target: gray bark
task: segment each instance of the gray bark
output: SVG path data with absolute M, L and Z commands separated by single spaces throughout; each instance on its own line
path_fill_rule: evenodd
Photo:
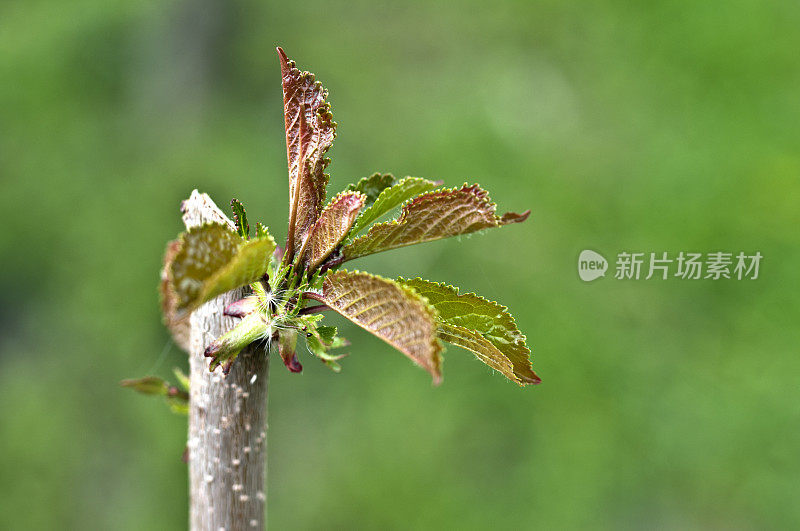
M 188 442 L 190 487 L 190 526 L 194 531 L 234 531 L 266 528 L 266 492 L 268 357 L 262 348 L 247 347 L 239 356 L 226 377 L 219 368 L 213 373 L 208 371 L 209 359 L 203 356 L 206 346 L 235 325 L 239 319 L 223 316 L 224 307 L 242 296 L 241 290 L 234 290 L 206 303 L 193 312 L 190 318 L 190 401 Z M 233 224 L 206 195 L 195 191 L 182 205 L 183 219 L 187 228 L 211 221 Z

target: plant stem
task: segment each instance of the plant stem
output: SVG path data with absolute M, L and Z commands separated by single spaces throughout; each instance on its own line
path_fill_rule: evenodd
M 222 315 L 225 306 L 242 297 L 242 290 L 234 290 L 206 303 L 192 313 L 190 320 L 190 403 L 188 440 L 190 492 L 190 526 L 193 531 L 266 529 L 266 495 L 268 356 L 262 350 L 251 345 L 240 353 L 226 378 L 219 370 L 212 374 L 208 369 L 208 359 L 203 356 L 205 348 L 218 337 L 232 328 L 239 320 Z M 233 229 L 233 224 L 206 195 L 196 191 L 182 205 L 183 219 L 187 229 L 208 222 L 226 223 Z

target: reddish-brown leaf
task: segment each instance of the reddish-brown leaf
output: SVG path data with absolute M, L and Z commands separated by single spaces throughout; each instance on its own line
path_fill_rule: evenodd
M 357 238 L 342 249 L 343 259 L 348 260 L 371 254 L 401 247 L 474 232 L 507 224 L 525 221 L 530 211 L 521 214 L 509 213 L 499 218 L 495 213 L 497 207 L 490 199 L 487 192 L 476 185 L 465 185 L 460 188 L 439 190 L 422 194 L 404 204 L 399 217 L 394 220 L 373 225 L 366 234 Z
M 437 384 L 441 381 L 441 346 L 437 338 L 436 312 L 424 299 L 411 289 L 390 280 L 362 272 L 349 272 L 344 270 L 328 274 L 323 283 L 322 294 L 307 294 L 307 296 L 325 304 L 354 323 L 390 344 L 430 373 Z
M 342 241 L 348 233 L 366 199 L 364 194 L 354 191 L 339 193 L 323 210 L 318 220 L 314 225 L 304 246 L 303 260 L 308 271 L 314 271 Z
M 277 48 L 281 66 L 290 193 L 290 241 L 293 249 L 287 249 L 291 257 L 300 250 L 306 235 L 318 217 L 325 199 L 328 176 L 324 171 L 330 161 L 324 156 L 334 140 L 336 124 L 332 117 L 330 104 L 326 101 L 327 92 L 311 73 L 299 70 L 293 61 L 289 60 L 282 49 Z
M 169 330 L 176 344 L 182 349 L 187 352 L 189 351 L 189 336 L 190 330 L 189 315 L 183 312 L 179 316 L 177 308 L 179 300 L 177 295 L 170 287 L 169 271 L 174 260 L 181 248 L 181 243 L 179 239 L 168 242 L 163 259 L 163 266 L 160 276 L 159 290 L 160 296 L 163 322 Z

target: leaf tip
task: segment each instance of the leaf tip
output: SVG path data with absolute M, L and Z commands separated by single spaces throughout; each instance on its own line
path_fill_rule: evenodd
M 517 375 L 520 380 L 522 385 L 532 384 L 533 385 L 537 385 L 542 382 L 541 378 L 534 372 L 532 370 L 530 375 Z
M 523 222 L 527 220 L 531 213 L 531 209 L 529 209 L 521 213 L 508 212 L 504 214 L 500 219 L 500 223 L 503 224 L 519 223 Z

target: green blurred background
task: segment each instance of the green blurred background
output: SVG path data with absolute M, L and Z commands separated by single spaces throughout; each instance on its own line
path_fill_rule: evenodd
M 800 4 L 788 1 L 560 2 L 322 2 L 54 0 L 6 0 L 0 4 L 0 254 L 0 529 L 179 529 L 187 527 L 186 466 L 180 461 L 187 423 L 157 401 L 119 389 L 119 379 L 153 374 L 165 376 L 188 363 L 161 325 L 155 287 L 164 243 L 181 231 L 178 204 L 195 186 L 223 205 L 236 196 L 282 240 L 287 216 L 287 182 L 276 44 L 326 83 L 338 123 L 330 193 L 375 170 L 485 185 L 503 211 L 533 209 L 531 221 L 483 235 L 428 244 L 376 256 L 357 265 L 372 272 L 443 280 L 508 304 L 534 350 L 534 366 L 545 382 L 522 390 L 454 347 L 446 355 L 444 384 L 438 388 L 403 356 L 351 325 L 343 329 L 354 344 L 339 376 L 304 356 L 305 372 L 295 376 L 274 362 L 270 390 L 269 522 L 272 529 L 637 529 L 800 528 L 800 300 L 798 296 L 800 177 Z M 758 281 L 600 280 L 587 285 L 578 279 L 575 260 L 584 247 L 613 258 L 619 251 L 760 251 L 764 256 Z

